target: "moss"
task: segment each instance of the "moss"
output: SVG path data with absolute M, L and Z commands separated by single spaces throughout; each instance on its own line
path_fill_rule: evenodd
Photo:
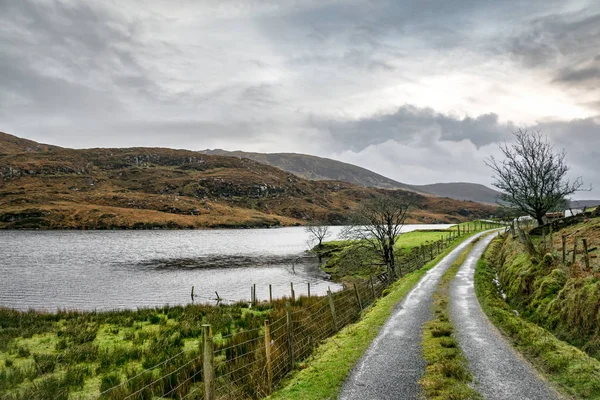
M 530 320 L 552 331 L 560 338 L 580 348 L 596 358 L 600 357 L 600 280 L 594 275 L 582 276 L 572 273 L 568 267 L 561 266 L 554 257 L 547 257 L 539 264 L 532 263 L 524 253 L 519 241 L 506 238 L 501 249 L 496 254 L 492 262 L 498 266 L 498 274 L 501 287 L 506 294 L 509 304 Z
M 503 249 L 501 240 L 495 240 L 488 249 L 483 259 L 479 261 L 475 275 L 475 290 L 483 310 L 494 324 L 512 341 L 516 348 L 530 360 L 547 378 L 558 386 L 561 391 L 568 395 L 586 399 L 600 399 L 600 361 L 589 356 L 582 351 L 562 341 L 543 328 L 513 313 L 512 306 L 503 300 L 502 296 L 494 282 L 496 275 L 507 265 L 494 267 L 493 261 L 499 259 L 499 255 L 507 250 L 505 242 Z M 558 292 L 559 296 L 568 291 L 567 284 L 559 290 L 561 280 L 565 279 L 564 271 L 555 268 L 549 272 L 547 276 L 542 276 L 538 282 L 544 281 L 544 289 L 540 289 L 538 296 L 543 296 Z M 556 304 L 556 296 L 545 308 L 559 307 L 563 303 Z M 526 271 L 530 270 L 531 265 L 521 265 L 520 268 Z M 582 305 L 573 305 L 572 311 L 581 310 Z M 536 297 L 534 292 L 530 297 Z M 581 294 L 580 289 L 576 292 Z

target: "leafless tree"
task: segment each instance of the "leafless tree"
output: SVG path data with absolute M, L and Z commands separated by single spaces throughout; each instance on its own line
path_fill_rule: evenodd
M 399 236 L 401 230 L 408 215 L 409 205 L 406 201 L 388 196 L 380 196 L 364 202 L 360 206 L 353 217 L 351 225 L 345 228 L 342 234 L 343 238 L 354 240 L 354 245 L 366 247 L 381 261 L 381 264 L 386 266 L 390 279 L 395 281 L 396 275 L 396 270 L 394 248 Z
M 538 224 L 543 224 L 543 218 L 547 212 L 564 203 L 566 197 L 577 191 L 582 187 L 583 183 L 581 177 L 572 182 L 565 177 L 569 169 L 565 161 L 566 150 L 556 151 L 547 138 L 538 131 L 532 132 L 520 130 L 514 133 L 516 141 L 510 145 L 506 144 L 499 146 L 505 157 L 505 160 L 496 160 L 493 156 L 485 160 L 485 164 L 493 170 L 496 181 L 492 184 L 502 192 L 500 199 L 509 203 L 537 220 Z
M 305 226 L 305 232 L 310 235 L 310 242 L 317 242 L 317 246 L 318 248 L 322 247 L 323 242 L 330 234 L 330 227 L 325 225 L 317 224 L 312 224 Z

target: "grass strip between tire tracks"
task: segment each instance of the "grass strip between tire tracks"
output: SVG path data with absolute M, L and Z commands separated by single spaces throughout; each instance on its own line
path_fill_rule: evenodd
M 424 375 L 419 382 L 424 390 L 425 398 L 431 400 L 464 400 L 468 399 L 477 400 L 482 399 L 481 395 L 469 385 L 474 380 L 468 368 L 468 363 L 453 334 L 454 329 L 449 317 L 449 286 L 466 258 L 473 248 L 475 242 L 469 246 L 443 275 L 436 291 L 433 296 L 433 309 L 435 317 L 424 325 L 423 344 L 423 356 L 427 364 Z
M 503 299 L 494 282 L 496 271 L 489 261 L 494 253 L 502 243 L 499 239 L 495 239 L 488 248 L 483 258 L 479 260 L 475 274 L 475 291 L 483 310 L 495 326 L 508 337 L 512 343 L 547 379 L 555 384 L 560 391 L 567 395 L 584 399 L 600 399 L 600 361 L 587 355 L 582 351 L 556 338 L 553 334 L 537 325 L 518 316 Z
M 377 300 L 374 305 L 365 311 L 360 321 L 346 327 L 332 337 L 324 341 L 317 349 L 312 357 L 300 365 L 301 369 L 293 372 L 280 389 L 268 398 L 273 400 L 288 399 L 319 400 L 336 398 L 340 391 L 346 377 L 377 335 L 382 327 L 393 312 L 397 304 L 419 281 L 426 273 L 460 244 L 478 232 L 474 232 L 456 239 L 450 247 L 420 269 L 406 275 L 390 286 L 388 295 Z

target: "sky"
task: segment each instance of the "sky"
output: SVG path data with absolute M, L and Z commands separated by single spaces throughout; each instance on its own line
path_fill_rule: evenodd
M 576 193 L 575 198 L 600 198 L 600 33 L 600 3 L 596 0 L 453 0 L 239 0 L 100 1 L 0 0 L 0 131 L 49 144 L 75 148 L 136 146 L 306 153 L 352 163 L 408 184 L 461 181 L 492 184 L 492 173 L 483 162 L 489 156 L 500 156 L 499 148 L 518 128 L 543 132 L 558 150 L 566 149 L 571 179 L 581 176 L 591 191 Z

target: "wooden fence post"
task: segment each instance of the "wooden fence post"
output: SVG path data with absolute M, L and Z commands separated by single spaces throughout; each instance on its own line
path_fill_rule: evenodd
M 291 297 L 292 301 L 295 301 L 295 294 L 293 284 L 293 282 L 290 282 Z
M 253 284 L 253 305 L 256 305 L 257 301 L 256 288 L 256 284 Z
M 270 393 L 272 389 L 272 371 L 271 348 L 271 335 L 270 322 L 268 319 L 264 321 L 265 332 L 264 336 L 265 340 L 265 346 L 267 370 L 267 377 L 268 393 Z
M 191 293 L 191 298 L 193 302 L 194 299 L 194 286 L 192 286 Z
M 308 296 L 310 299 L 311 295 L 310 282 L 307 282 L 307 286 Z
M 575 264 L 576 260 L 577 246 L 577 237 L 574 238 L 574 243 L 572 259 L 572 263 Z
M 587 238 L 583 238 L 585 239 L 582 239 L 584 251 L 584 259 L 587 271 L 588 270 L 590 269 L 590 262 L 588 250 L 588 243 Z
M 293 323 L 290 305 L 289 300 L 286 304 L 286 316 L 287 334 L 289 362 L 290 370 L 293 369 L 294 363 L 293 339 Z
M 357 303 L 359 307 L 361 312 L 362 312 L 363 308 L 359 293 L 357 287 L 355 283 L 353 285 L 355 294 L 357 301 Z
M 565 264 L 566 264 L 566 235 L 563 234 L 561 238 L 562 240 L 562 263 Z
M 203 374 L 204 390 L 205 394 L 204 398 L 207 400 L 214 400 L 214 355 L 213 350 L 212 327 L 208 324 L 202 324 L 203 340 Z
M 371 291 L 372 293 L 373 301 L 375 301 L 376 297 L 374 286 L 372 275 L 369 276 L 370 282 Z
M 272 286 L 273 285 L 269 284 L 269 300 L 271 304 L 273 303 L 272 290 Z
M 327 294 L 331 312 L 334 330 L 334 332 L 338 332 L 338 327 L 336 313 L 334 301 L 331 290 L 329 289 L 328 288 Z

